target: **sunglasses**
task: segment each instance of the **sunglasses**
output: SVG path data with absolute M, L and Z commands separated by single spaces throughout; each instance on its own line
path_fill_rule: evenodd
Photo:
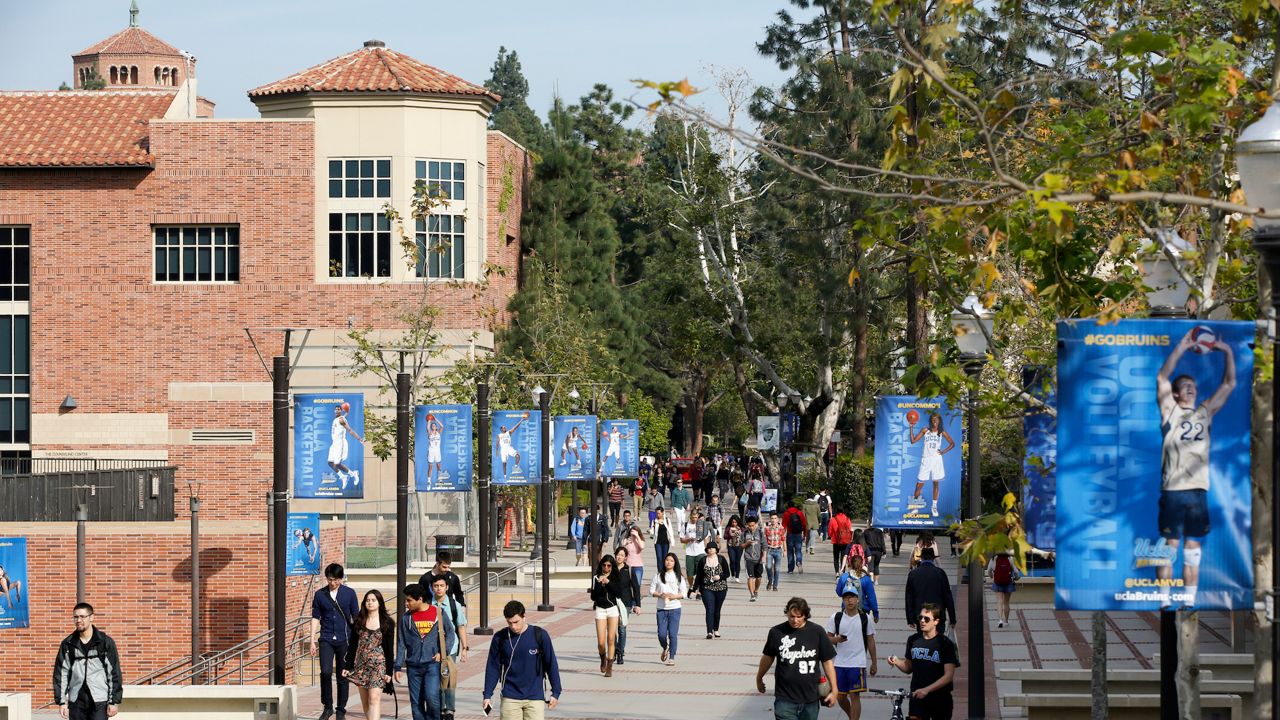
M 936 619 L 928 616 L 921 615 L 918 619 L 921 622 L 936 622 Z

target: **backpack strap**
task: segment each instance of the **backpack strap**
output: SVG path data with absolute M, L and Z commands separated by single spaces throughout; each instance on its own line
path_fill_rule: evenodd
M 832 634 L 839 635 L 840 626 L 843 614 L 843 610 L 838 610 L 833 616 L 834 632 Z

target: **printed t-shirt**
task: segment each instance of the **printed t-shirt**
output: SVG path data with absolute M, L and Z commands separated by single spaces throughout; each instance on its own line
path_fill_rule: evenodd
M 415 626 L 418 630 L 420 637 L 425 638 L 431 631 L 438 620 L 438 609 L 434 605 L 427 608 L 413 613 L 412 618 Z
M 940 633 L 931 639 L 927 639 L 919 632 L 908 638 L 906 656 L 912 662 L 912 676 L 911 687 L 912 691 L 928 686 L 940 679 L 944 675 L 946 663 L 959 666 L 958 652 L 954 643 Z M 952 686 L 950 684 L 934 692 L 952 693 Z
M 791 627 L 790 622 L 784 622 L 771 628 L 762 653 L 776 660 L 776 697 L 789 702 L 807 705 L 818 701 L 831 689 L 824 686 L 820 693 L 820 681 L 826 677 L 822 662 L 835 658 L 835 649 L 820 625 L 810 622 L 798 629 Z

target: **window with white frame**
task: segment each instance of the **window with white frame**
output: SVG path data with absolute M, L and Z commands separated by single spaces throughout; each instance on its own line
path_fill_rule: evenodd
M 415 179 L 424 181 L 428 190 L 434 195 L 456 203 L 466 201 L 465 185 L 466 177 L 466 163 L 458 161 L 436 160 L 417 160 L 415 164 Z
M 391 159 L 355 158 L 329 159 L 329 198 L 391 198 Z
M 30 423 L 31 410 L 30 387 L 30 318 L 26 315 L 0 315 L 0 443 L 10 444 L 31 442 Z
M 222 226 L 157 226 L 153 228 L 155 268 L 154 276 L 156 283 L 184 283 L 191 282 L 234 283 L 239 281 L 240 240 L 238 225 Z
M 465 215 L 430 215 L 425 219 L 417 219 L 415 237 L 417 248 L 417 259 L 416 272 L 418 277 L 449 279 L 465 279 Z
M 25 226 L 2 226 L 0 230 L 0 301 L 30 301 L 30 228 Z
M 389 278 L 391 274 L 391 233 L 390 222 L 383 212 L 330 212 L 329 217 L 329 276 L 337 278 Z

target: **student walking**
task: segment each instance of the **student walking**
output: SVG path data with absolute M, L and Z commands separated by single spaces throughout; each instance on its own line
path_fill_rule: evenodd
M 686 521 L 686 516 L 688 509 L 692 502 L 692 493 L 685 487 L 682 479 L 677 475 L 675 489 L 671 491 L 671 506 L 674 512 L 675 518 L 677 525 L 682 527 Z
M 352 620 L 361 611 L 355 591 L 343 584 L 344 570 L 341 564 L 331 563 L 325 569 L 326 587 L 318 590 L 313 596 L 310 627 L 312 656 L 319 656 L 321 672 L 321 701 L 323 708 L 320 718 L 326 720 L 335 714 L 345 715 L 349 692 L 349 681 L 339 673 L 336 678 L 337 696 L 335 705 L 334 693 L 335 665 L 339 671 L 348 653 Z
M 465 630 L 467 624 L 466 605 L 459 605 L 447 591 L 447 580 L 438 576 L 433 582 L 431 589 L 432 596 L 431 602 L 455 627 L 455 641 L 448 646 L 447 653 L 454 663 L 455 669 L 459 662 L 464 662 L 470 649 Z M 452 682 L 445 682 L 442 677 L 442 720 L 453 720 L 456 709 L 456 696 L 457 678 L 453 677 Z M 372 714 L 371 718 L 381 717 Z
M 884 532 L 873 524 L 867 527 L 863 532 L 862 538 L 867 558 L 867 569 L 872 577 L 873 581 L 878 580 L 880 563 L 886 551 Z
M 353 626 L 353 635 L 345 661 L 345 669 L 341 672 L 349 682 L 356 685 L 364 714 L 369 718 L 381 718 L 380 710 L 382 697 L 391 684 L 395 658 L 395 623 L 387 611 L 384 599 L 380 591 L 375 589 L 366 592 Z M 440 582 L 442 588 L 448 588 L 443 578 Z
M 629 551 L 625 545 L 616 549 L 615 558 L 619 571 L 616 576 L 614 590 L 618 598 L 618 637 L 613 658 L 616 665 L 624 665 L 624 655 L 626 646 L 629 617 L 640 612 L 641 588 L 639 578 L 627 569 L 630 559 Z
M 908 638 L 905 657 L 889 656 L 889 664 L 903 672 L 911 674 L 911 685 L 910 717 L 922 720 L 950 720 L 953 712 L 952 683 L 955 671 L 959 664 L 957 647 L 940 629 L 942 608 L 935 604 L 927 603 L 921 607 L 916 621 L 921 630 Z
M 851 521 L 843 512 L 837 511 L 828 524 L 828 532 L 831 540 L 833 552 L 833 564 L 834 570 L 837 575 L 841 572 L 841 566 L 848 551 L 849 546 L 853 540 L 853 529 Z
M 719 554 L 718 543 L 711 542 L 706 545 L 706 554 L 698 563 L 695 569 L 694 580 L 691 590 L 695 597 L 701 596 L 706 613 L 706 621 L 707 639 L 720 637 L 719 627 L 722 607 L 727 595 L 729 568 L 727 559 Z
M 669 550 L 675 535 L 670 519 L 666 514 L 664 509 L 660 508 L 657 512 L 654 522 L 650 529 L 650 536 L 653 540 L 657 561 L 656 569 L 660 571 L 665 557 Z
M 1014 563 L 1012 553 L 1008 551 L 1003 551 L 992 558 L 987 569 L 989 575 L 992 579 L 992 590 L 996 594 L 998 617 L 997 627 L 1002 628 L 1010 622 L 1010 603 L 1012 593 L 1016 591 L 1016 583 L 1021 578 L 1021 574 Z
M 746 520 L 747 526 L 743 533 L 742 538 L 743 557 L 747 576 L 747 583 L 751 602 L 757 602 L 760 580 L 764 572 L 765 537 L 756 517 L 750 516 Z
M 933 548 L 927 547 L 920 552 L 921 564 L 908 574 L 905 593 L 905 606 L 908 625 L 914 629 L 916 625 L 916 620 L 924 604 L 930 603 L 946 610 L 950 621 L 954 626 L 956 619 L 953 594 L 947 573 L 934 562 L 935 554 Z M 946 620 L 938 614 L 938 633 L 946 633 Z
M 606 677 L 611 677 L 616 650 L 620 617 L 617 588 L 621 583 L 615 557 L 607 555 L 601 558 L 595 570 L 589 591 L 594 610 L 598 650 L 600 657 L 600 671 Z
M 695 506 L 690 513 L 690 518 L 681 529 L 681 540 L 685 546 L 686 574 L 693 578 L 697 564 L 705 554 L 705 546 L 707 541 L 715 539 L 706 530 L 710 527 L 701 520 L 701 512 Z
M 766 692 L 765 675 L 776 660 L 774 715 L 776 720 L 818 720 L 819 704 L 830 707 L 837 702 L 837 678 L 834 662 L 836 651 L 823 628 L 809 620 L 811 615 L 808 603 L 803 598 L 793 597 L 786 605 L 787 620 L 769 630 L 757 671 L 756 680 L 757 690 L 762 694 Z
M 786 531 L 787 565 L 789 575 L 797 569 L 803 574 L 804 549 L 805 541 L 809 533 L 809 525 L 803 510 L 795 503 L 784 512 L 782 518 L 782 524 Z
M 838 701 L 850 720 L 860 720 L 861 714 L 860 695 L 866 691 L 869 677 L 877 674 L 877 653 L 875 641 L 875 622 L 861 606 L 858 585 L 854 583 L 847 586 L 842 593 L 842 608 L 833 614 L 824 627 L 836 651 L 835 663 Z
M 805 542 L 806 552 L 810 555 L 814 554 L 813 548 L 815 536 L 817 536 L 819 531 L 819 521 L 820 515 L 818 502 L 816 498 L 807 498 L 803 500 L 802 508 L 808 530 L 805 534 Z
M 619 520 L 622 504 L 624 500 L 626 492 L 618 480 L 614 479 L 610 481 L 608 489 L 608 501 L 610 520 L 611 525 L 617 525 Z
M 483 693 L 483 708 L 487 716 L 492 706 L 491 698 L 501 682 L 502 699 L 500 717 L 510 720 L 543 720 L 546 709 L 556 708 L 562 689 L 557 660 L 550 636 L 543 628 L 528 624 L 525 618 L 526 610 L 521 602 L 513 600 L 505 605 L 503 612 L 507 627 L 495 633 L 490 644 L 486 668 Z M 547 699 L 544 685 L 549 681 L 551 698 Z
M 406 683 L 406 677 L 413 720 L 441 720 L 441 665 L 443 658 L 442 648 L 450 647 L 457 639 L 455 630 L 449 618 L 430 602 L 428 592 L 417 583 L 406 586 L 402 591 L 406 608 L 397 628 L 396 639 L 395 682 Z
M 575 566 L 583 566 L 587 561 L 587 551 L 586 544 L 587 542 L 588 508 L 584 507 L 579 507 L 578 516 L 574 518 L 570 526 L 570 534 L 574 542 L 575 548 Z
M 741 583 L 740 577 L 742 554 L 743 554 L 742 541 L 743 528 L 739 516 L 735 515 L 729 518 L 722 533 L 728 556 L 732 575 L 732 582 Z
M 74 720 L 102 720 L 116 715 L 123 698 L 122 676 L 116 644 L 110 636 L 95 627 L 94 622 L 95 612 L 93 606 L 81 601 L 73 607 L 74 631 L 62 640 L 55 661 L 53 675 L 53 697 L 62 717 Z
M 670 667 L 675 665 L 682 608 L 682 601 L 689 593 L 689 587 L 681 572 L 679 558 L 673 553 L 667 553 L 663 559 L 663 568 L 652 579 L 649 591 L 651 595 L 658 598 L 657 607 L 657 632 L 659 644 L 662 649 L 660 660 Z
M 779 584 L 780 571 L 786 540 L 786 533 L 776 513 L 772 512 L 764 528 L 767 552 L 766 569 L 768 583 L 767 588 L 777 592 Z
M 637 526 L 632 528 L 630 532 L 622 542 L 620 547 L 625 550 L 625 564 L 623 564 L 623 558 L 619 558 L 619 569 L 629 571 L 634 577 L 635 584 L 638 589 L 643 584 L 644 570 L 643 552 L 645 545 L 642 530 Z M 638 591 L 634 606 L 637 610 L 641 605 Z

